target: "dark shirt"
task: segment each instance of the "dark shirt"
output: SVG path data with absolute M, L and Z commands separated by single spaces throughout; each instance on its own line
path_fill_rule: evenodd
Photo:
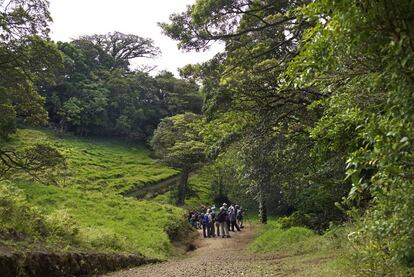
M 226 221 L 226 215 L 227 215 L 226 211 L 222 210 L 223 211 L 220 211 L 216 218 L 217 223 L 218 222 L 222 222 Z

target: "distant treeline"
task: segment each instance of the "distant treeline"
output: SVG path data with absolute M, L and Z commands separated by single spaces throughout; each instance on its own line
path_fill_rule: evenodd
M 46 107 L 49 114 L 49 124 L 63 132 L 70 132 L 82 136 L 93 135 L 120 136 L 140 140 L 146 140 L 153 132 L 160 120 L 165 117 L 188 111 L 200 114 L 203 102 L 197 83 L 176 78 L 171 72 L 163 71 L 152 77 L 146 71 L 152 70 L 144 67 L 136 70 L 130 70 L 130 60 L 138 58 L 150 58 L 158 54 L 159 50 L 154 46 L 151 40 L 132 35 L 127 35 L 117 32 L 104 35 L 84 36 L 70 42 L 57 42 L 57 47 L 63 57 L 63 67 L 59 68 L 55 84 L 44 86 L 41 90 L 41 94 L 46 97 Z

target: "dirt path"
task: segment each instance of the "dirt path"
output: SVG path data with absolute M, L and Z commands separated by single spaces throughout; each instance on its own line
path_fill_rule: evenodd
M 251 226 L 247 226 L 241 232 L 231 233 L 232 238 L 212 238 L 204 239 L 200 238 L 198 248 L 181 259 L 175 259 L 168 262 L 157 264 L 153 264 L 113 273 L 106 276 L 119 276 L 126 277 L 128 276 L 169 277 L 198 276 L 196 277 L 215 276 L 279 276 L 272 265 L 279 263 L 279 257 L 255 255 L 246 251 L 247 244 L 253 239 L 255 232 Z

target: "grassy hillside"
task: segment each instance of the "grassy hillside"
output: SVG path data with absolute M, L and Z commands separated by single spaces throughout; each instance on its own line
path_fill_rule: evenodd
M 177 172 L 170 168 L 157 164 L 155 160 L 149 157 L 149 150 L 143 146 L 135 144 L 129 144 L 112 140 L 98 139 L 82 139 L 74 137 L 62 138 L 57 137 L 53 132 L 43 130 L 21 129 L 11 139 L 7 144 L 7 147 L 21 148 L 38 143 L 47 143 L 57 148 L 66 157 L 68 164 L 66 183 L 72 186 L 76 186 L 91 190 L 118 192 L 122 192 L 167 178 Z
M 120 193 L 134 187 L 164 179 L 176 173 L 176 171 L 157 164 L 149 156 L 149 152 L 145 147 L 105 140 L 89 140 L 74 138 L 59 139 L 52 132 L 37 130 L 19 130 L 5 146 L 19 148 L 29 146 L 35 143 L 45 143 L 55 146 L 68 159 L 68 169 L 66 181 L 59 186 L 39 184 L 22 177 L 13 181 L 0 183 L 3 190 L 18 187 L 21 191 L 16 192 L 16 197 L 6 197 L 0 203 L 0 210 L 14 210 L 13 216 L 1 218 L 0 238 L 7 244 L 7 236 L 1 235 L 14 229 L 22 233 L 29 243 L 40 240 L 50 245 L 57 241 L 64 244 L 63 248 L 82 248 L 106 251 L 117 251 L 138 252 L 150 257 L 166 258 L 171 252 L 170 234 L 185 226 L 182 209 L 149 201 L 140 201 L 130 198 L 124 198 Z M 25 217 L 33 218 L 34 214 L 38 215 L 39 228 L 31 228 L 25 221 Z M 31 216 L 24 215 L 28 207 L 34 211 Z M 69 236 L 65 229 L 71 230 Z

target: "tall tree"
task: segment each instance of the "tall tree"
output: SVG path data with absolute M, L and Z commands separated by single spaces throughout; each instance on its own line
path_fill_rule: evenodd
M 10 1 L 0 1 L 0 109 L 3 115 L 0 120 L 1 131 L 0 137 L 6 137 L 11 133 L 15 131 L 17 117 L 22 118 L 25 122 L 33 124 L 41 124 L 46 122 L 47 118 L 47 114 L 43 106 L 44 100 L 38 93 L 37 87 L 43 84 L 52 82 L 55 74 L 61 64 L 61 57 L 54 45 L 47 40 L 48 30 L 48 24 L 51 20 L 48 10 L 48 2 L 43 0 L 8 0 Z
M 62 63 L 62 58 L 55 45 L 48 40 L 48 25 L 51 20 L 48 10 L 48 2 L 44 0 L 8 0 L 0 2 L 0 136 L 0 140 L 15 132 L 17 119 L 20 119 L 29 124 L 42 124 L 47 122 L 47 113 L 43 106 L 44 100 L 37 91 L 46 85 L 53 83 L 56 75 Z M 42 145 L 37 145 L 31 148 L 17 151 L 0 146 L 0 179 L 7 178 L 19 171 L 23 171 L 38 180 L 48 170 L 65 164 L 63 156 L 50 146 Z
M 192 113 L 185 113 L 163 119 L 154 133 L 154 135 L 151 141 L 151 145 L 155 153 L 161 160 L 165 164 L 181 171 L 181 177 L 178 188 L 178 192 L 177 205 L 183 205 L 185 201 L 188 183 L 188 178 L 190 173 L 201 166 L 205 160 L 205 146 L 202 142 L 200 137 L 192 125 L 196 121 L 200 119 L 200 116 Z
M 159 48 L 154 46 L 153 40 L 148 38 L 143 38 L 139 36 L 131 34 L 124 34 L 120 32 L 115 32 L 102 35 L 94 35 L 82 36 L 75 40 L 74 43 L 84 48 L 92 47 L 95 51 L 94 58 L 95 62 L 104 64 L 111 69 L 121 68 L 127 71 L 131 60 L 139 58 L 152 58 L 160 54 Z
M 361 213 L 365 213 L 354 239 L 356 250 L 358 275 L 365 276 L 370 275 L 408 276 L 413 274 L 414 264 L 414 247 L 412 234 L 414 218 L 414 213 L 411 207 L 413 202 L 413 134 L 413 103 L 414 79 L 413 70 L 414 60 L 413 5 L 412 1 L 320 1 L 303 8 L 302 12 L 309 20 L 319 22 L 308 31 L 300 53 L 290 65 L 288 72 L 297 86 L 310 85 L 330 94 L 329 99 L 320 103 L 325 109 L 324 115 L 312 131 L 320 153 L 330 154 L 334 151 L 342 153 L 346 164 L 348 179 L 353 182 L 347 204 L 357 204 Z

